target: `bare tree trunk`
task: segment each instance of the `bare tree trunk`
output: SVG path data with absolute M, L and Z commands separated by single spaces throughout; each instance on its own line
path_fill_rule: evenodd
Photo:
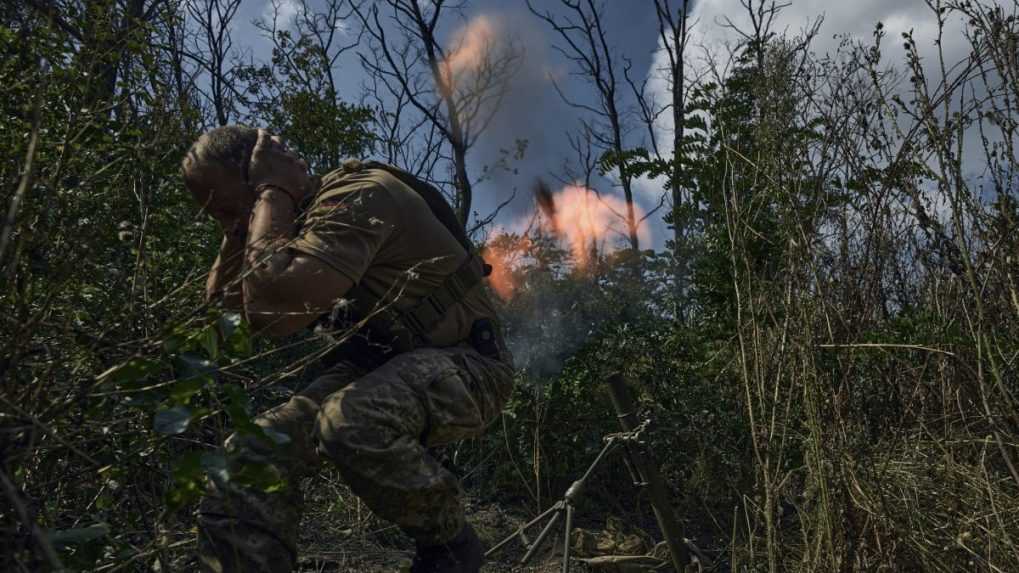
M 89 108 L 111 105 L 116 95 L 117 82 L 127 51 L 123 49 L 123 43 L 151 14 L 158 0 L 146 9 L 146 0 L 130 0 L 125 3 L 123 10 L 118 10 L 119 6 L 110 0 L 87 0 L 82 7 L 83 11 L 80 28 L 76 36 L 81 42 L 76 58 L 91 80 L 87 85 L 85 105 Z M 49 7 L 47 11 L 57 10 Z
M 618 167 L 621 185 L 626 205 L 626 223 L 630 248 L 635 252 L 640 248 L 638 232 L 639 223 L 636 216 L 632 187 L 632 179 L 628 167 L 628 162 L 623 156 L 625 150 L 622 138 L 622 129 L 617 108 L 614 99 L 614 89 L 609 93 L 613 93 L 612 98 L 607 101 L 607 111 L 610 121 L 612 133 L 613 151 L 619 158 Z
M 685 134 L 686 92 L 686 76 L 685 55 L 688 27 L 689 2 L 684 2 L 673 17 L 668 0 L 655 0 L 660 36 L 669 60 L 669 71 L 671 94 L 671 112 L 674 128 L 672 141 L 673 155 L 671 163 L 670 185 L 673 215 L 674 250 L 679 248 L 683 241 L 686 230 L 680 218 L 683 199 L 683 184 L 684 166 L 682 157 Z M 674 264 L 678 266 L 678 259 Z
M 416 26 L 426 53 L 433 80 L 438 89 L 442 101 L 446 109 L 446 117 L 448 124 L 448 137 L 453 153 L 454 185 L 456 189 L 456 203 L 454 207 L 462 224 L 466 225 L 469 217 L 472 201 L 472 185 L 467 173 L 466 160 L 467 148 L 454 94 L 453 80 L 445 62 L 437 55 L 440 48 L 434 34 L 439 12 L 442 6 L 442 0 L 434 3 L 435 16 L 430 20 L 426 19 L 420 8 L 418 0 L 410 0 Z
M 241 0 L 188 0 L 186 6 L 187 11 L 195 21 L 199 29 L 191 57 L 200 64 L 208 75 L 209 85 L 207 97 L 212 106 L 216 125 L 223 126 L 229 124 L 236 114 L 236 101 L 242 99 L 233 84 L 234 76 L 229 60 L 233 54 L 232 22 L 241 4 Z
M 605 131 L 593 133 L 595 140 L 607 155 L 611 156 L 618 169 L 620 183 L 626 204 L 625 222 L 630 249 L 636 253 L 640 248 L 639 227 L 632 186 L 633 177 L 626 154 L 627 149 L 623 137 L 625 126 L 621 115 L 614 53 L 608 44 L 602 22 L 601 8 L 595 5 L 592 0 L 574 2 L 561 0 L 568 16 L 553 15 L 550 11 L 539 11 L 531 1 L 527 0 L 529 10 L 549 25 L 565 41 L 561 50 L 596 87 L 599 98 L 598 107 L 577 103 L 571 100 L 554 84 L 560 95 L 567 104 L 592 114 L 609 125 Z
M 405 101 L 416 109 L 449 146 L 453 180 L 453 207 L 466 229 L 473 203 L 473 186 L 467 166 L 467 156 L 480 134 L 484 132 L 505 94 L 508 79 L 514 74 L 520 53 L 510 41 L 497 50 L 492 44 L 483 46 L 475 64 L 469 71 L 459 73 L 450 67 L 449 58 L 459 47 L 444 50 L 437 37 L 437 30 L 445 5 L 444 0 L 432 0 L 428 14 L 422 9 L 419 0 L 385 0 L 393 12 L 392 19 L 403 33 L 403 47 L 387 38 L 388 29 L 380 22 L 378 4 L 369 11 L 353 8 L 373 40 L 371 50 L 376 53 L 372 58 L 362 54 L 362 63 L 371 75 L 381 79 L 395 99 L 402 114 Z M 424 61 L 417 65 L 408 54 L 417 50 L 424 53 Z M 431 154 L 430 132 L 426 132 L 426 151 Z M 431 86 L 424 88 L 424 77 L 430 79 Z

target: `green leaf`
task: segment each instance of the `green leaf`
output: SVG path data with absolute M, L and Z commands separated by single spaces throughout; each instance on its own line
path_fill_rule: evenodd
M 249 462 L 242 465 L 240 469 L 236 474 L 232 476 L 234 482 L 241 485 L 257 489 L 267 493 L 272 493 L 282 490 L 286 484 L 285 480 L 277 468 L 270 464 L 254 462 Z
M 250 356 L 253 351 L 253 345 L 249 327 L 239 314 L 231 313 L 221 317 L 219 321 L 219 328 L 225 342 L 226 349 L 225 351 L 236 357 L 242 358 Z
M 173 465 L 173 469 L 172 473 L 175 480 L 185 480 L 197 479 L 201 477 L 201 468 L 202 452 L 196 451 L 190 451 L 177 458 Z
M 142 358 L 134 357 L 119 365 L 109 369 L 101 374 L 97 378 L 97 383 L 111 383 L 119 385 L 137 381 L 159 371 L 160 369 L 160 364 L 154 361 Z
M 192 396 L 200 392 L 210 381 L 208 377 L 198 377 L 183 380 L 172 384 L 169 388 L 169 396 L 175 403 L 186 404 Z
M 184 380 L 200 378 L 207 382 L 213 381 L 218 368 L 217 364 L 193 352 L 187 352 L 175 358 L 174 363 L 179 379 Z
M 186 336 L 180 333 L 175 333 L 166 337 L 163 342 L 163 347 L 164 351 L 171 354 L 176 353 L 186 346 L 187 340 Z
M 204 473 L 202 465 L 204 454 L 198 451 L 193 451 L 185 454 L 176 460 L 172 471 L 174 483 L 167 492 L 165 500 L 169 508 L 175 510 L 200 498 L 204 491 Z
M 106 510 L 115 507 L 115 501 L 113 497 L 109 495 L 104 494 L 97 497 L 95 503 L 95 507 L 100 510 Z
M 230 340 L 231 338 L 241 325 L 243 321 L 239 313 L 225 313 L 218 319 L 218 326 L 224 340 Z
M 264 436 L 261 427 L 255 424 L 251 419 L 249 411 L 250 409 L 250 400 L 246 391 L 237 385 L 232 384 L 228 384 L 222 387 L 226 398 L 226 404 L 224 409 L 229 416 L 234 427 L 237 432 L 243 435 L 249 435 L 253 434 Z
M 214 360 L 218 359 L 220 355 L 219 342 L 219 334 L 215 325 L 209 325 L 198 334 L 197 340 L 199 344 L 206 352 L 209 357 Z
M 192 412 L 188 408 L 181 406 L 177 406 L 168 409 L 159 411 L 155 415 L 153 425 L 156 432 L 169 435 L 175 435 L 183 433 L 187 428 L 192 418 Z
M 105 523 L 96 523 L 86 527 L 68 529 L 62 530 L 50 531 L 46 534 L 51 544 L 57 548 L 86 543 L 109 535 L 109 525 Z

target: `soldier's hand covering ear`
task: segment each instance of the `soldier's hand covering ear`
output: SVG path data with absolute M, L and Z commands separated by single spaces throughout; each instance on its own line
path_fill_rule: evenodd
M 245 234 L 254 202 L 254 197 L 249 187 L 241 185 L 235 186 L 221 185 L 209 192 L 206 199 L 201 204 L 203 211 L 219 222 L 224 232 L 228 234 Z
M 289 150 L 278 137 L 272 136 L 265 129 L 259 129 L 258 139 L 252 153 L 249 169 L 249 183 L 256 188 L 267 185 L 283 188 L 298 204 L 308 191 L 310 179 L 306 162 L 295 153 Z

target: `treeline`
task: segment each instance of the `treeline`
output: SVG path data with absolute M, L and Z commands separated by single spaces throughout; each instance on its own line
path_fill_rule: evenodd
M 940 34 L 932 55 L 911 36 L 888 37 L 879 23 L 869 41 L 846 39 L 832 55 L 811 50 L 818 25 L 795 37 L 772 25 L 783 5 L 769 0 L 741 0 L 751 22 L 737 47 L 706 62 L 694 57 L 685 9 L 663 0 L 654 3 L 666 56 L 664 99 L 652 95 L 605 39 L 613 30 L 594 3 L 526 4 L 594 90 L 583 105 L 564 179 L 623 200 L 621 248 L 593 238 L 580 257 L 547 224 L 488 238 L 515 288 L 502 306 L 522 374 L 510 411 L 487 436 L 450 452 L 475 495 L 527 511 L 547 507 L 575 478 L 616 422 L 598 386 L 607 371 L 624 371 L 655 424 L 649 439 L 668 477 L 688 533 L 725 568 L 774 571 L 969 570 L 1008 571 L 1019 568 L 1019 218 L 1016 137 L 1019 79 L 1017 2 L 929 1 Z M 314 340 L 300 338 L 275 346 L 251 339 L 243 323 L 201 303 L 201 288 L 219 236 L 181 193 L 178 162 L 189 143 L 209 126 L 244 121 L 278 131 L 321 172 L 348 156 L 374 155 L 440 184 L 469 229 L 482 239 L 490 214 L 475 214 L 474 191 L 487 172 L 470 154 L 497 109 L 522 53 L 512 41 L 490 42 L 483 31 L 457 33 L 459 7 L 414 0 L 299 2 L 294 25 L 280 26 L 280 7 L 259 26 L 273 47 L 266 63 L 246 58 L 232 35 L 240 0 L 27 0 L 0 13 L 0 180 L 6 214 L 0 237 L 0 516 L 0 568 L 7 570 L 184 570 L 194 550 L 191 511 L 208 475 L 224 468 L 215 446 L 228 431 L 250 431 L 250 417 L 313 374 Z M 598 477 L 583 513 L 623 515 L 634 527 L 654 529 L 623 467 Z M 670 240 L 656 253 L 640 241 L 635 182 L 648 178 L 661 187 Z M 339 93 L 337 61 L 353 54 L 369 79 L 362 94 Z M 959 61 L 945 61 L 940 38 L 961 32 L 969 48 Z M 275 479 L 254 469 L 239 478 L 273 488 Z
M 667 69 L 682 91 L 658 109 L 645 99 L 637 119 L 675 113 L 672 130 L 656 130 L 643 145 L 599 157 L 621 171 L 657 177 L 670 193 L 673 235 L 665 252 L 644 254 L 639 279 L 619 270 L 626 253 L 603 257 L 595 270 L 562 272 L 546 242 L 511 237 L 531 257 L 517 257 L 520 284 L 534 285 L 510 304 L 515 327 L 548 334 L 543 343 L 554 348 L 571 332 L 582 348 L 522 408 L 514 427 L 533 498 L 562 492 L 602 435 L 615 430 L 614 417 L 595 388 L 606 371 L 620 368 L 636 383 L 659 430 L 652 445 L 670 470 L 690 536 L 709 544 L 732 570 L 805 571 L 1003 571 L 1017 568 L 1019 391 L 1019 204 L 1016 189 L 1016 61 L 1010 50 L 1019 31 L 1015 2 L 927 2 L 936 29 L 932 49 L 907 34 L 892 38 L 878 22 L 869 41 L 845 38 L 835 53 L 819 55 L 810 49 L 821 20 L 799 35 L 782 34 L 774 25 L 781 3 L 743 1 L 749 17 L 738 48 L 698 65 Z M 633 508 L 619 502 L 618 484 L 628 480 L 622 471 L 600 499 L 601 506 L 623 514 Z M 943 48 L 949 37 L 965 39 L 966 51 L 955 60 Z M 683 52 L 681 19 L 674 29 L 674 52 Z

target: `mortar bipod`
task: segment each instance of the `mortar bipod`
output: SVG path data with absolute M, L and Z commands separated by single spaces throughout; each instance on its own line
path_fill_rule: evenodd
M 546 510 L 486 552 L 486 557 L 490 556 L 513 540 L 519 538 L 526 549 L 521 565 L 528 564 L 560 518 L 565 514 L 565 524 L 562 572 L 568 573 L 574 505 L 592 473 L 612 451 L 624 446 L 625 454 L 624 461 L 635 484 L 647 492 L 657 521 L 668 546 L 672 563 L 677 572 L 683 571 L 687 565 L 696 564 L 698 568 L 711 567 L 711 561 L 694 543 L 683 535 L 682 527 L 674 514 L 665 483 L 651 455 L 642 448 L 641 436 L 648 427 L 650 419 L 637 423 L 636 405 L 621 374 L 614 373 L 607 377 L 607 389 L 623 432 L 604 436 L 605 445 L 582 476 L 569 487 L 563 497 Z M 526 531 L 546 518 L 550 518 L 532 543 L 527 537 Z
M 575 502 L 580 496 L 594 470 L 604 461 L 609 454 L 623 446 L 628 442 L 637 442 L 647 426 L 647 420 L 634 430 L 610 435 L 604 437 L 605 444 L 581 477 L 572 483 L 560 500 L 488 550 L 484 556 L 489 557 L 515 539 L 519 539 L 527 551 L 518 564 L 522 566 L 530 562 L 561 518 L 565 515 L 563 546 L 562 573 L 568 573 L 570 568 L 571 537 Z M 526 535 L 526 531 L 547 518 L 549 519 L 532 543 Z M 633 463 L 631 459 L 627 467 L 632 467 Z M 639 487 L 645 484 L 635 482 Z

